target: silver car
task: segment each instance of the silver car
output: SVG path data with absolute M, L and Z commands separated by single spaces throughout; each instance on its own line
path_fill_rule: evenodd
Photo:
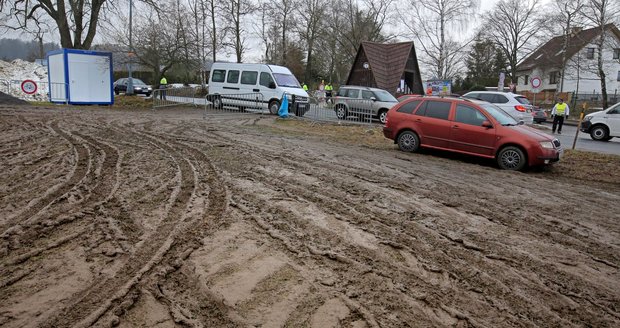
M 338 119 L 345 119 L 350 116 L 354 116 L 359 117 L 363 116 L 377 118 L 383 125 L 386 120 L 388 110 L 398 103 L 398 100 L 388 92 L 384 90 L 376 88 L 357 86 L 341 86 L 334 100 L 334 109 Z
M 526 97 L 515 93 L 494 91 L 472 91 L 463 95 L 463 97 L 476 99 L 489 102 L 499 107 L 518 121 L 524 121 L 524 123 L 529 125 L 533 124 L 533 115 L 532 113 L 533 107 Z

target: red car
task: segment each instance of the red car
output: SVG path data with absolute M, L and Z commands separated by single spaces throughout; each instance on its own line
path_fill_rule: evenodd
M 494 159 L 502 169 L 513 170 L 521 170 L 528 166 L 541 166 L 559 161 L 563 151 L 558 140 L 533 128 L 520 124 L 513 118 L 498 107 L 487 102 L 464 98 L 436 97 L 420 97 L 409 99 L 398 104 L 389 110 L 383 130 L 385 137 L 394 140 L 402 151 L 415 152 L 421 147 L 445 150 Z

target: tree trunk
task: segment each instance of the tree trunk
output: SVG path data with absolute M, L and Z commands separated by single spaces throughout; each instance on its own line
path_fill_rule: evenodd
M 607 92 L 606 81 L 606 75 L 603 69 L 603 62 L 602 53 L 604 42 L 605 30 L 604 32 L 604 28 L 599 39 L 597 50 L 598 54 L 597 62 L 598 74 L 600 79 L 601 85 L 601 89 L 603 108 L 607 108 L 608 106 Z
M 212 54 L 213 62 L 216 62 L 217 42 L 216 22 L 215 15 L 215 0 L 211 0 L 210 2 L 212 30 Z

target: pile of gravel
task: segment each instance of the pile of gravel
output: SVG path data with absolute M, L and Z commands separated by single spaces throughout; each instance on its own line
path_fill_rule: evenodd
M 0 92 L 0 105 L 28 105 L 29 103 L 25 101 L 15 97 L 9 95 L 2 92 Z

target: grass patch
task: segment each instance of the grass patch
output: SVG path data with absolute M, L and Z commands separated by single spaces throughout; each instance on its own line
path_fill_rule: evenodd
M 620 166 L 620 155 L 605 154 L 576 150 L 566 150 L 562 159 L 553 165 L 550 171 L 551 174 L 561 176 L 568 178 L 596 182 L 610 183 L 620 186 L 620 172 L 618 169 Z
M 360 145 L 376 149 L 393 149 L 393 141 L 384 137 L 382 130 L 382 126 L 372 125 L 339 124 L 327 123 L 310 122 L 302 120 L 288 119 L 276 119 L 275 126 L 280 129 L 290 132 L 300 133 L 304 135 L 309 135 L 328 140 L 330 140 L 352 145 Z
M 362 145 L 374 149 L 396 149 L 392 141 L 384 137 L 381 126 L 340 125 L 331 123 L 320 123 L 291 119 L 276 119 L 273 127 L 289 134 L 300 134 L 314 136 L 328 140 L 353 145 Z M 592 182 L 598 182 L 620 186 L 620 156 L 600 153 L 576 150 L 565 150 L 564 155 L 560 161 L 548 167 L 544 171 L 546 175 Z
M 120 109 L 151 109 L 153 105 L 153 101 L 152 98 L 148 98 L 136 96 L 119 95 L 115 97 L 114 102 L 113 108 Z

